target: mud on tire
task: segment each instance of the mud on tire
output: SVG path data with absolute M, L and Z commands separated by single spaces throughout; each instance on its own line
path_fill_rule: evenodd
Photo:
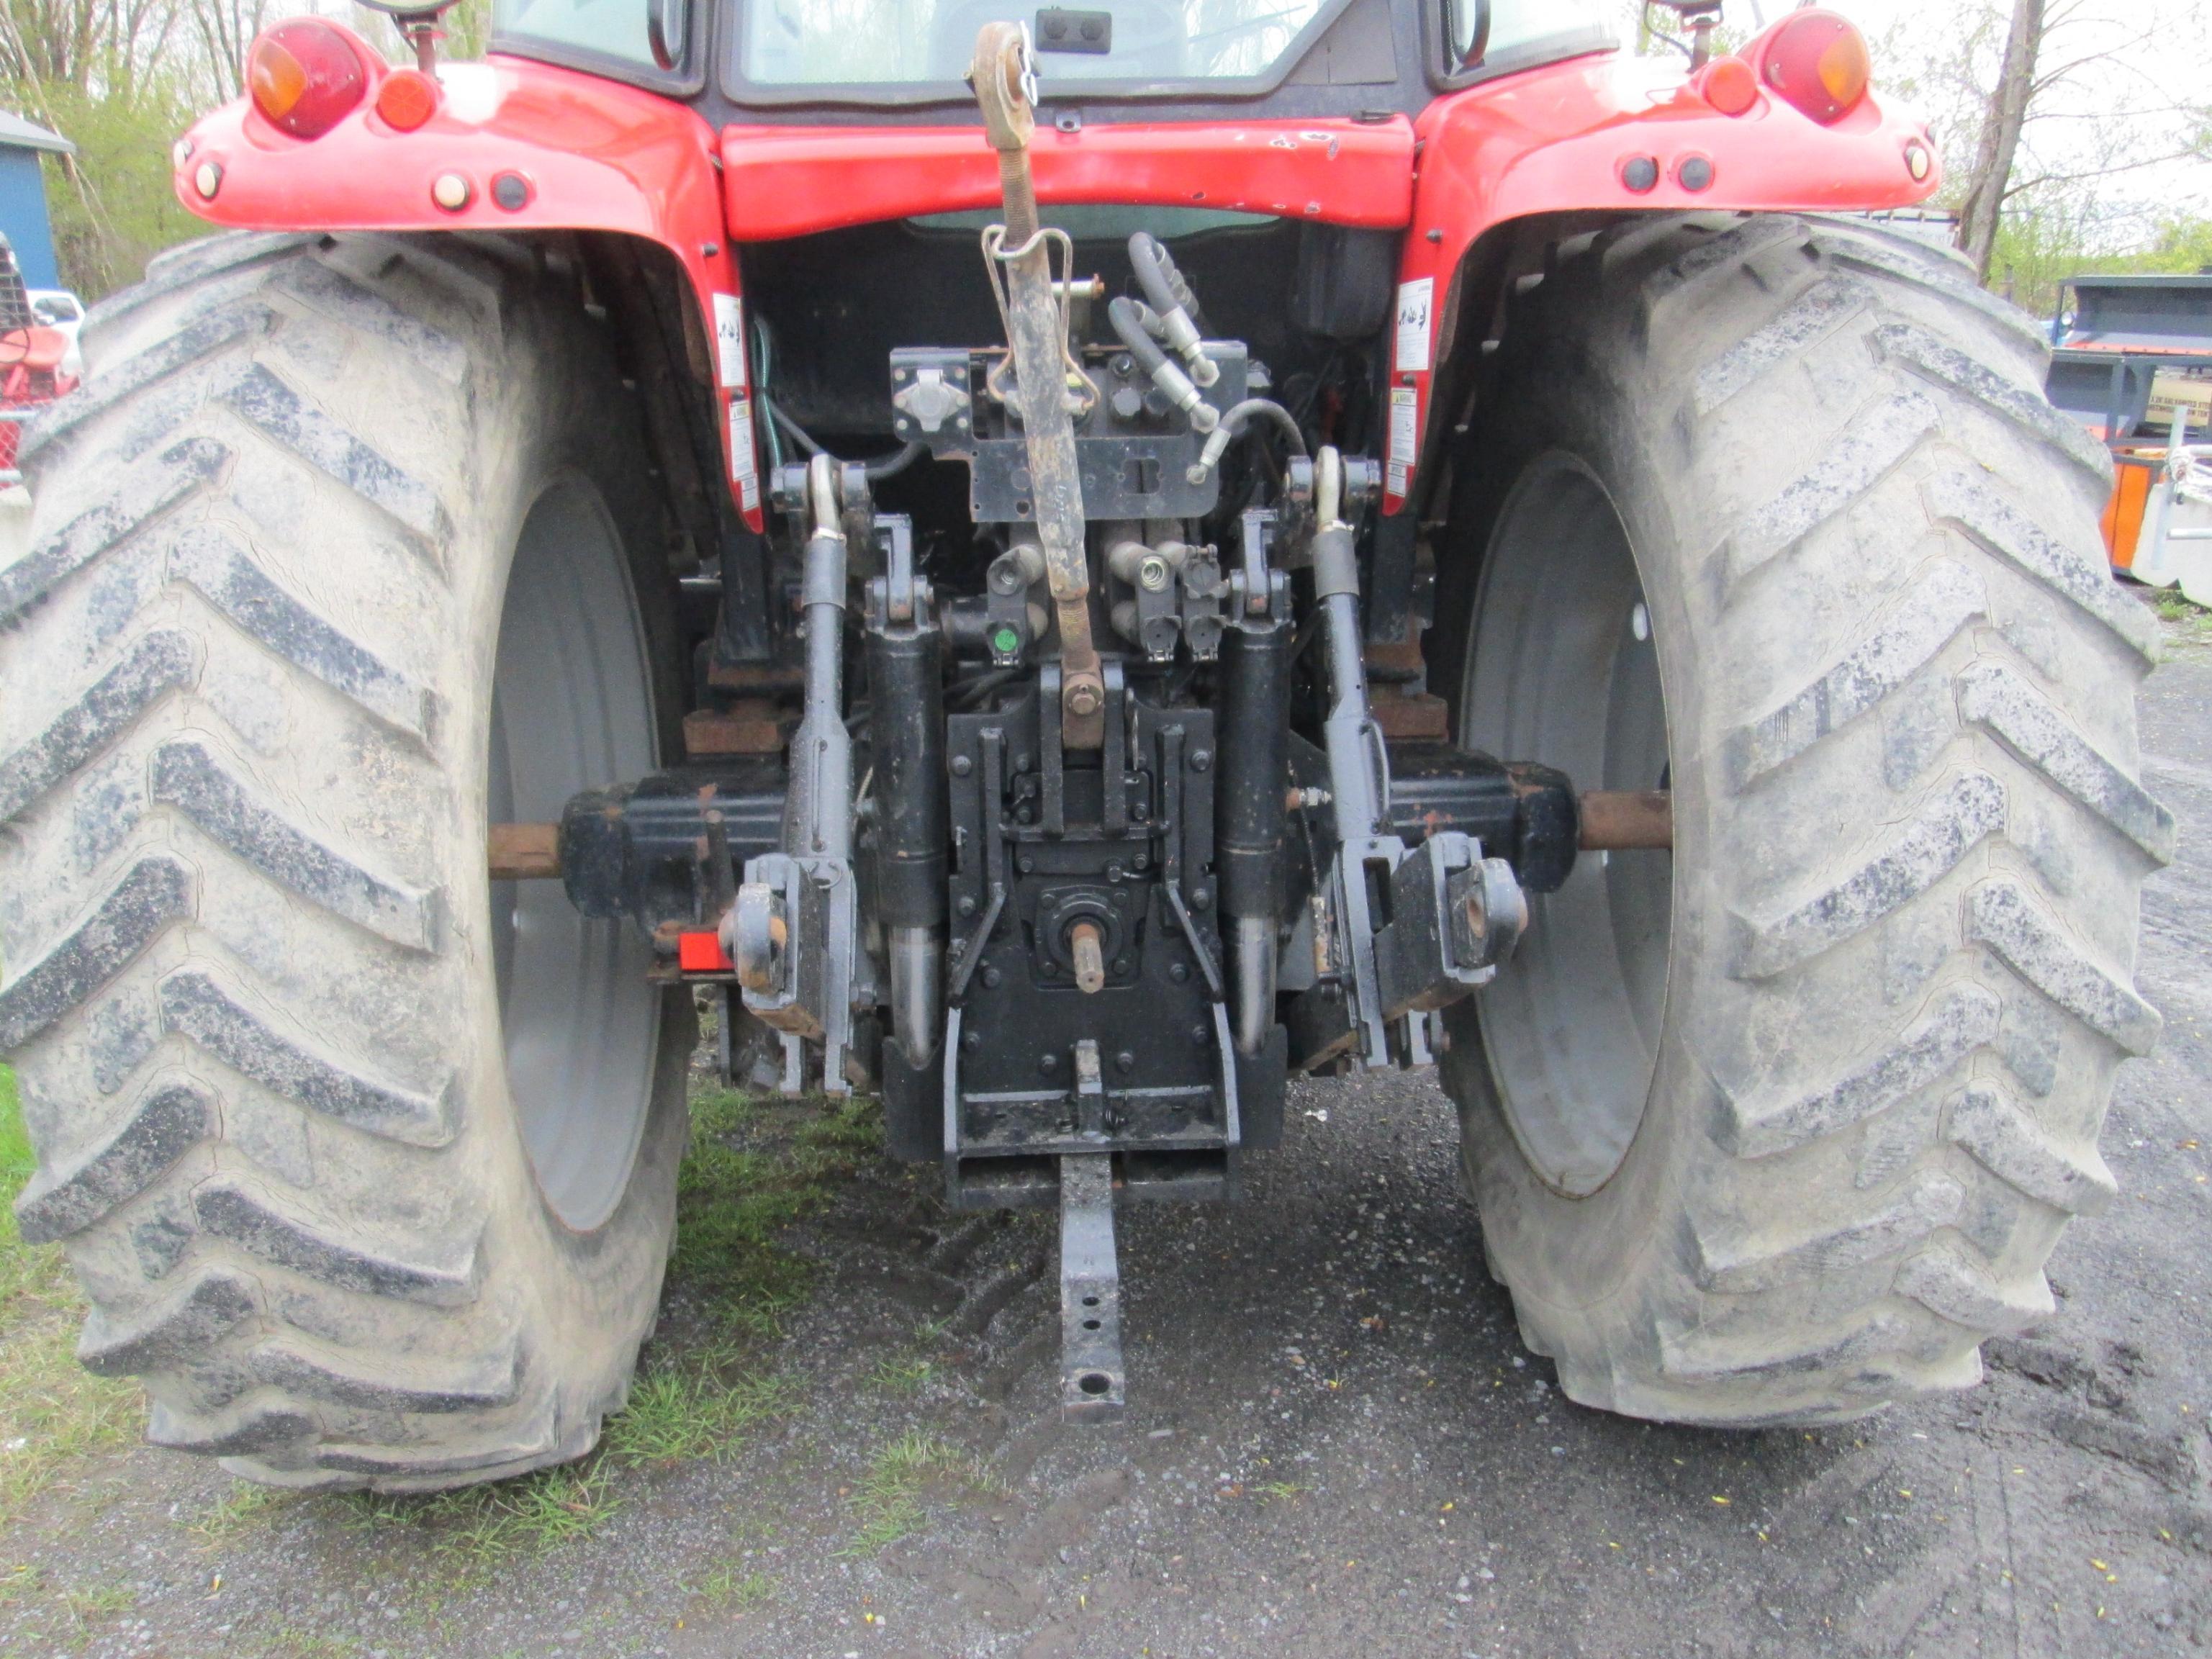
M 2154 656 L 2150 617 L 2109 580 L 2096 526 L 2111 477 L 2104 452 L 2042 398 L 2045 348 L 2029 320 L 1982 293 L 1948 254 L 1857 222 L 1712 216 L 1639 222 L 1561 246 L 1547 275 L 1518 295 L 1459 467 L 1459 501 L 1441 562 L 1439 689 L 1458 702 L 1462 741 L 1542 760 L 1543 713 L 1511 688 L 1540 680 L 1548 647 L 1514 636 L 1508 611 L 1553 577 L 1501 574 L 1516 503 L 1541 475 L 1585 478 L 1618 520 L 1634 563 L 1595 649 L 1626 674 L 1640 602 L 1664 697 L 1667 775 L 1605 782 L 1674 790 L 1676 844 L 1655 924 L 1671 944 L 1645 1006 L 1579 1002 L 1528 944 L 1494 989 L 1456 1011 L 1446 1068 L 1492 1272 L 1511 1290 L 1522 1332 L 1577 1401 L 1649 1418 L 1719 1424 L 1822 1420 L 1978 1378 L 1978 1343 L 2051 1311 L 2042 1266 L 2069 1218 L 2100 1209 L 2114 1189 L 2095 1145 L 2118 1063 L 2149 1048 L 2160 1021 L 2131 987 L 2140 879 L 2172 854 L 2173 820 L 2139 785 L 2132 691 Z M 1539 905 L 1532 942 L 1637 858 L 1586 854 L 1567 890 Z M 1608 1090 L 1559 1057 L 1597 1028 L 1643 1044 Z M 1612 1113 L 1614 1145 L 1574 1170 L 1544 1117 Z
M 91 375 L 27 443 L 33 547 L 0 574 L 0 925 L 6 956 L 0 1047 L 13 1055 L 40 1170 L 17 1206 L 26 1237 L 63 1240 L 94 1307 L 79 1351 L 87 1366 L 144 1380 L 155 1443 L 222 1456 L 238 1474 L 293 1485 L 453 1486 L 580 1455 L 623 1397 L 638 1344 L 651 1325 L 672 1220 L 690 1006 L 637 983 L 619 1049 L 552 1119 L 531 1118 L 517 1030 L 501 1026 L 532 960 L 514 947 L 514 895 L 486 882 L 487 799 L 517 795 L 515 744 L 490 732 L 511 563 L 518 592 L 598 593 L 602 614 L 537 646 L 591 653 L 627 689 L 591 763 L 650 767 L 675 702 L 643 667 L 665 599 L 629 401 L 559 248 L 483 240 L 224 236 L 163 255 L 143 285 L 96 307 L 85 330 Z M 568 1220 L 556 1211 L 556 1176 L 599 1195 Z M 626 949 L 610 934 L 569 939 L 578 964 Z

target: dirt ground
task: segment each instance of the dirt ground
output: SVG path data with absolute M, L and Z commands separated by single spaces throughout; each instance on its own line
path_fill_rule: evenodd
M 642 1397 L 613 1450 L 580 1469 L 441 1504 L 266 1494 L 197 1462 L 92 1433 L 0 1534 L 0 1650 L 10 1654 L 869 1656 L 1195 1656 L 2163 1655 L 2212 1648 L 2212 647 L 2191 623 L 2142 701 L 2149 781 L 2183 823 L 2180 860 L 2148 888 L 2140 984 L 2167 1018 L 2156 1055 L 2124 1069 L 2104 1144 L 2124 1193 L 2110 1214 L 2072 1231 L 2051 1265 L 2060 1314 L 2033 1339 L 1991 1345 L 1979 1389 L 1832 1431 L 1717 1434 L 1656 1427 L 1575 1408 L 1516 1340 L 1506 1298 L 1481 1273 L 1475 1218 L 1455 1190 L 1450 1113 L 1427 1074 L 1298 1087 L 1285 1149 L 1255 1160 L 1241 1207 L 1124 1211 L 1121 1230 L 1132 1409 L 1119 1425 L 1063 1428 L 1055 1412 L 1057 1320 L 1048 1218 L 956 1221 L 934 1206 L 928 1181 L 799 1133 L 787 1109 L 722 1107 L 717 1145 L 812 1164 L 752 1210 L 753 1270 L 734 1291 L 679 1261 Z M 55 1340 L 31 1320 L 5 1341 Z

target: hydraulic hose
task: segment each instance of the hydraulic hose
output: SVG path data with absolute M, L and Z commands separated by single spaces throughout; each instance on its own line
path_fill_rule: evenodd
M 867 478 L 872 482 L 878 482 L 901 473 L 927 453 L 927 446 L 917 441 L 906 443 L 900 449 L 863 463 Z M 810 457 L 827 453 L 824 447 L 770 399 L 762 398 L 772 422 Z
M 1152 307 L 1145 318 L 1147 326 L 1182 357 L 1192 378 L 1199 386 L 1210 386 L 1218 379 L 1218 368 L 1202 349 L 1202 319 L 1195 295 L 1164 247 L 1148 233 L 1139 231 L 1131 237 L 1128 248 L 1136 278 Z
M 1162 316 L 1179 308 L 1185 312 L 1197 328 L 1203 330 L 1205 324 L 1198 299 L 1165 248 L 1149 232 L 1139 231 L 1131 236 L 1128 250 L 1137 280 L 1153 307 Z
M 1108 307 L 1109 321 L 1119 340 L 1172 404 L 1184 411 L 1196 431 L 1213 432 L 1218 419 L 1218 412 L 1206 401 L 1194 380 L 1168 357 L 1147 323 L 1158 319 L 1149 307 L 1127 296 L 1117 296 Z
M 1221 416 L 1219 423 L 1208 439 L 1199 460 L 1188 471 L 1192 483 L 1202 483 L 1235 439 L 1243 434 L 1254 418 L 1264 416 L 1281 428 L 1294 456 L 1305 457 L 1309 453 L 1304 434 L 1296 420 L 1282 405 L 1267 398 L 1248 398 L 1236 404 Z
M 1127 296 L 1118 296 L 1109 302 L 1108 312 L 1109 323 L 1117 337 L 1147 374 L 1156 375 L 1162 367 L 1171 367 L 1162 347 L 1155 338 L 1146 319 L 1157 319 L 1150 307 Z

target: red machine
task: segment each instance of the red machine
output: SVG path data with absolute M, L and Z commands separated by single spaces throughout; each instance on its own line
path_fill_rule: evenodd
M 167 253 L 88 327 L 88 379 L 28 439 L 35 547 L 0 576 L 0 779 L 1 1016 L 42 1156 L 21 1231 L 67 1242 L 94 1306 L 85 1363 L 146 1378 L 155 1437 L 285 1484 L 436 1487 L 580 1455 L 623 1398 L 667 1261 L 698 1009 L 733 1087 L 879 1098 L 885 1152 L 939 1172 L 946 1209 L 1059 1206 L 1064 1411 L 1083 1421 L 1124 1408 L 1116 1200 L 1238 1199 L 1248 1160 L 1282 1140 L 1289 1079 L 1434 1063 L 1455 1104 L 1488 1266 L 1572 1399 L 1638 1416 L 1718 1425 L 1828 1420 L 1978 1376 L 1978 1342 L 2049 1311 L 2041 1266 L 2065 1221 L 2111 1194 L 2094 1139 L 2115 1067 L 2159 1023 L 2130 986 L 2136 882 L 2172 852 L 2172 820 L 2133 780 L 2130 684 L 2154 641 L 2095 555 L 2106 458 L 2043 398 L 2041 335 L 1951 258 L 1864 216 L 1925 199 L 1940 180 L 1925 128 L 1884 104 L 1851 25 L 1814 7 L 1716 56 L 1717 0 L 1682 0 L 1680 61 L 1622 58 L 1593 2 L 1492 10 L 1486 0 L 1109 0 L 1099 5 L 506 0 L 486 63 L 440 63 L 435 12 L 394 10 L 412 67 L 322 18 L 280 23 L 251 48 L 248 94 L 178 141 L 179 199 L 229 234 Z
M 0 236 L 0 483 L 16 483 L 15 459 L 21 428 L 43 406 L 72 389 L 76 380 L 62 370 L 69 343 L 62 331 L 40 325 L 33 314 L 10 246 Z

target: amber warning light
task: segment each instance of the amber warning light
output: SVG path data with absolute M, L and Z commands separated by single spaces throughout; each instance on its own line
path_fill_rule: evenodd
M 1759 55 L 1761 76 L 1772 91 L 1818 123 L 1829 124 L 1840 119 L 1862 101 L 1870 81 L 1870 61 L 1863 38 L 1853 25 L 1838 15 L 1814 7 L 1796 10 L 1769 36 Z
M 281 24 L 257 37 L 246 54 L 246 81 L 254 106 L 271 125 L 303 139 L 319 137 L 362 102 L 367 82 L 361 59 L 343 33 L 325 22 L 301 18 Z

